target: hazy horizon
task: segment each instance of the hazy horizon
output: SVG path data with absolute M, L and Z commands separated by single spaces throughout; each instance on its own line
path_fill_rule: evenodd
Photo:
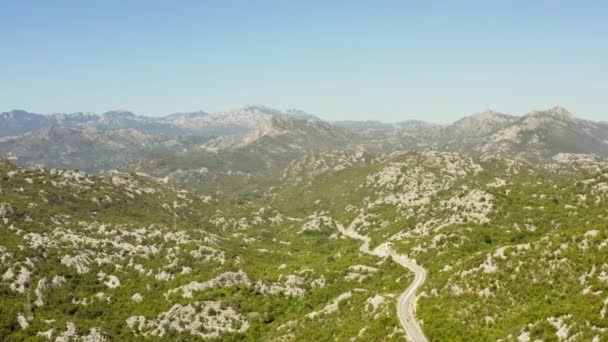
M 300 108 L 329 120 L 376 120 L 387 122 L 420 119 L 431 122 L 448 122 L 487 109 L 521 116 L 532 110 L 563 106 L 581 118 L 605 121 L 604 97 L 608 86 L 608 46 L 601 41 L 608 29 L 604 16 L 608 8 L 605 4 L 590 2 L 572 4 L 517 1 L 501 4 L 476 1 L 444 5 L 394 2 L 323 2 L 289 3 L 271 1 L 255 2 L 182 2 L 178 4 L 110 1 L 95 5 L 62 1 L 48 3 L 7 2 L 0 5 L 5 17 L 0 26 L 0 55 L 5 66 L 0 102 L 6 110 L 17 108 L 43 113 L 89 111 L 98 113 L 114 108 L 125 108 L 136 113 L 157 116 L 169 113 L 202 110 L 213 112 L 234 108 L 235 104 L 260 103 L 277 108 Z
M 14 108 L 10 110 L 0 112 L 23 111 L 31 113 L 45 115 L 68 114 L 75 114 L 79 113 L 101 115 L 108 112 L 128 112 L 140 116 L 152 118 L 159 118 L 175 114 L 185 114 L 199 112 L 204 112 L 208 114 L 221 114 L 225 112 L 234 111 L 248 107 L 264 107 L 275 110 L 278 110 L 286 113 L 290 110 L 300 110 L 308 114 L 313 115 L 322 120 L 331 122 L 336 121 L 364 121 L 379 122 L 389 124 L 410 121 L 422 121 L 435 124 L 448 124 L 463 118 L 473 115 L 488 111 L 519 117 L 526 115 L 534 111 L 544 111 L 559 107 L 566 109 L 577 118 L 594 121 L 571 111 L 563 106 L 554 106 L 546 108 L 539 108 L 530 110 L 524 113 L 509 113 L 488 108 L 471 113 L 465 114 L 450 121 L 434 121 L 421 118 L 412 117 L 401 120 L 393 121 L 389 121 L 373 118 L 351 119 L 329 119 L 322 114 L 309 112 L 301 108 L 279 108 L 262 104 L 247 104 L 236 107 L 231 107 L 223 110 L 211 112 L 203 109 L 181 112 L 171 112 L 158 115 L 152 115 L 145 113 L 141 113 L 128 109 L 123 108 L 117 109 L 111 109 L 98 112 L 88 111 L 62 112 L 36 112 L 21 108 Z M 600 118 L 600 122 L 605 121 Z
M 0 341 L 312 341 L 608 341 L 608 118 L 605 107 L 608 90 L 608 1 L 394 1 L 179 0 L 30 1 L 0 0 L 0 62 L 3 78 L 0 97 Z

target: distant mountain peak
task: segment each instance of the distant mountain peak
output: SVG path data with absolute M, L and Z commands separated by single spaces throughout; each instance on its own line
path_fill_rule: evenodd
M 516 120 L 516 117 L 510 115 L 497 112 L 488 109 L 463 118 L 446 127 L 446 135 L 456 139 L 469 138 L 476 138 L 490 134 L 502 128 Z
M 574 115 L 566 109 L 560 106 L 556 106 L 547 110 L 535 111 L 531 112 L 528 116 L 533 117 L 551 117 L 560 120 L 564 120 L 566 121 L 574 119 Z
M 102 114 L 103 117 L 114 118 L 132 118 L 136 116 L 133 112 L 125 110 L 112 110 L 106 112 Z
M 299 118 L 286 114 L 279 114 L 274 116 L 269 120 L 273 126 L 278 127 L 284 127 L 285 125 L 289 125 L 290 127 L 293 125 L 297 122 L 305 121 L 303 119 Z
M 178 112 L 170 114 L 164 117 L 163 119 L 193 119 L 206 117 L 210 114 L 202 110 L 197 110 L 199 111 L 187 112 Z
M 572 115 L 568 110 L 563 107 L 559 106 L 556 106 L 552 108 L 548 110 L 548 111 L 561 114 L 568 115 Z
M 18 109 L 14 109 L 12 110 L 11 110 L 7 113 L 16 114 L 14 115 L 23 114 L 32 114 L 26 111 L 27 110 Z
M 293 108 L 285 110 L 282 110 L 259 104 L 255 104 L 253 105 L 247 105 L 236 109 L 230 110 L 224 113 L 225 114 L 246 113 L 252 115 L 277 116 L 278 115 L 285 114 L 298 118 L 310 120 L 320 120 L 317 116 L 313 115 L 302 110 Z
M 287 130 L 296 126 L 295 120 L 298 120 L 286 114 L 278 114 L 269 118 L 263 123 L 255 128 L 248 136 L 247 141 L 252 141 L 262 136 L 269 135 L 273 135 L 277 134 L 282 131 Z
M 573 119 L 574 117 L 574 115 L 566 109 L 560 106 L 555 106 L 547 111 L 557 116 L 568 119 Z
M 286 110 L 285 109 L 284 113 L 293 117 L 310 120 L 320 120 L 320 118 L 315 115 L 311 114 L 299 109 L 293 108 L 291 108 Z
M 476 119 L 494 119 L 492 118 L 505 119 L 514 118 L 514 116 L 512 115 L 500 112 L 490 109 L 485 109 L 485 110 L 475 113 L 460 120 L 471 119 L 471 118 Z
M 73 112 L 75 113 L 65 114 L 67 116 L 84 117 L 95 117 L 99 116 L 95 113 L 93 112 Z
M 91 120 L 99 118 L 99 117 L 100 116 L 95 113 L 89 112 L 76 112 L 72 113 L 55 113 L 50 115 L 50 117 L 60 121 L 63 120 L 69 119 L 84 120 Z
M 246 105 L 242 107 L 235 110 L 233 111 L 240 111 L 249 112 L 255 114 L 276 115 L 281 113 L 281 111 L 264 105 L 258 104 L 254 104 L 252 105 Z
M 39 117 L 42 115 L 32 113 L 25 110 L 19 109 L 14 109 L 7 112 L 0 113 L 0 117 L 1 116 L 5 119 L 20 117 L 33 116 Z
M 486 109 L 482 111 L 474 114 L 473 113 L 472 117 L 476 117 L 493 116 L 500 116 L 507 115 L 493 110 L 491 109 Z

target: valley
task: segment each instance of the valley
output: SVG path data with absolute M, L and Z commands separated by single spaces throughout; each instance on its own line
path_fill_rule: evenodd
M 275 1 L 1 0 L 0 53 L 3 80 L 0 95 L 0 342 L 608 342 L 608 122 L 605 103 L 608 86 L 608 1 Z
M 580 120 L 561 109 L 537 111 L 521 118 L 487 111 L 444 126 L 421 123 L 410 124 L 330 123 L 300 111 L 259 113 L 248 107 L 236 112 L 247 117 L 266 115 L 243 132 L 216 136 L 206 133 L 152 131 L 170 120 L 127 117 L 130 128 L 122 121 L 114 126 L 42 127 L 45 122 L 20 126 L 34 131 L 2 138 L 6 156 L 0 164 L 0 293 L 0 334 L 8 341 L 30 340 L 53 341 L 169 340 L 365 341 L 380 340 L 445 341 L 491 340 L 495 341 L 576 340 L 600 341 L 608 336 L 607 298 L 608 280 L 607 240 L 608 163 L 604 146 L 598 145 L 606 125 Z M 177 115 L 175 128 L 209 126 L 199 121 L 208 114 Z M 132 141 L 133 149 L 106 137 L 124 137 L 127 129 L 149 138 Z M 104 148 L 113 157 L 94 167 L 81 155 L 101 160 Z M 2 126 L 15 129 L 20 114 L 13 113 Z M 556 129 L 562 142 L 554 143 Z

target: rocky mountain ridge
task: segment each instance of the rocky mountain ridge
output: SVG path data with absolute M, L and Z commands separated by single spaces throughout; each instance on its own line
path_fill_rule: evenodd
M 16 131 L 37 128 L 33 131 L 15 136 L 0 138 L 0 152 L 23 165 L 77 168 L 92 172 L 120 168 L 142 172 L 177 182 L 181 186 L 198 186 L 202 184 L 217 188 L 248 181 L 251 176 L 276 180 L 289 163 L 303 156 L 332 150 L 361 151 L 381 155 L 403 150 L 426 151 L 430 150 L 453 151 L 483 156 L 503 156 L 545 161 L 560 153 L 594 154 L 602 158 L 608 158 L 608 124 L 579 119 L 563 108 L 557 107 L 542 111 L 535 111 L 520 117 L 489 111 L 480 112 L 447 125 L 439 125 L 418 121 L 407 121 L 389 126 L 372 122 L 350 123 L 324 121 L 297 110 L 280 111 L 263 106 L 249 106 L 215 115 L 201 112 L 175 114 L 164 118 L 151 119 L 123 111 L 108 112 L 100 116 L 84 113 L 51 116 L 58 122 L 64 123 L 40 128 L 35 115 L 19 113 L 4 113 L 4 128 Z M 211 138 L 212 127 L 221 128 L 225 134 L 234 127 L 240 134 Z M 15 116 L 26 115 L 18 128 L 15 123 Z M 61 134 L 47 134 L 64 126 Z M 104 157 L 102 161 L 90 159 L 95 155 Z
M 23 110 L 16 110 L 0 113 L 0 136 L 14 136 L 34 131 L 38 129 L 55 125 L 73 128 L 95 128 L 101 130 L 111 130 L 129 128 L 150 132 L 155 132 L 167 134 L 172 133 L 194 132 L 211 135 L 226 135 L 243 133 L 263 123 L 267 118 L 275 115 L 284 114 L 299 118 L 316 119 L 315 116 L 296 109 L 280 110 L 260 105 L 250 105 L 221 112 L 211 113 L 200 111 L 181 113 L 175 113 L 159 117 L 137 115 L 132 112 L 124 110 L 116 110 L 105 112 L 101 114 L 82 112 L 70 113 L 58 113 L 46 115 L 28 112 Z

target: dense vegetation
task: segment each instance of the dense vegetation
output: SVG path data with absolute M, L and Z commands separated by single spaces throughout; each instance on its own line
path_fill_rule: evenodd
M 366 301 L 377 294 L 395 297 L 410 280 L 399 267 L 359 253 L 356 240 L 328 238 L 333 232 L 330 227 L 298 233 L 302 222 L 286 220 L 269 208 L 251 204 L 244 206 L 229 205 L 217 199 L 169 189 L 145 178 L 117 173 L 102 177 L 89 176 L 84 173 L 58 170 L 24 170 L 3 161 L 1 173 L 2 232 L 0 275 L 4 275 L 1 283 L 0 334 L 5 340 L 44 339 L 36 334 L 52 331 L 50 335 L 56 337 L 69 331 L 69 324 L 75 324 L 75 335 L 122 340 L 143 337 L 125 324 L 129 317 L 141 315 L 151 320 L 177 304 L 212 301 L 237 311 L 250 327 L 243 333 L 221 333 L 221 340 L 260 340 L 285 335 L 295 339 L 304 337 L 317 340 L 344 339 L 357 335 L 366 327 L 361 335 L 373 340 L 385 336 L 387 330 L 396 330 L 395 339 L 400 335 L 392 304 L 386 302 L 374 312 L 368 312 Z M 253 283 L 213 287 L 186 298 L 176 293 L 167 296 L 168 291 L 193 282 L 203 282 L 229 272 L 243 271 Z M 259 282 L 284 286 L 287 275 L 297 275 L 293 288 L 299 295 L 284 292 L 268 293 L 255 285 Z M 305 318 L 308 313 L 321 310 L 335 298 L 351 290 L 352 296 L 339 304 L 339 312 L 322 314 L 314 318 Z M 364 276 L 362 281 L 348 280 L 351 265 L 367 265 L 376 269 L 373 276 Z M 194 335 L 168 328 L 160 340 L 190 340 Z M 75 265 L 67 266 L 64 257 L 84 256 L 79 262 L 88 270 L 81 272 Z M 110 274 L 119 280 L 119 287 L 108 286 Z M 134 294 L 140 294 L 144 300 L 134 301 Z M 290 321 L 298 323 L 278 329 Z
M 6 340 L 38 340 L 68 336 L 98 340 L 189 340 L 196 338 L 231 340 L 401 340 L 404 336 L 395 313 L 396 297 L 412 282 L 412 276 L 389 258 L 379 258 L 359 252 L 360 242 L 341 235 L 336 228 L 343 226 L 370 237 L 373 247 L 387 245 L 428 269 L 428 279 L 420 291 L 417 315 L 429 340 L 531 340 L 600 339 L 606 337 L 608 276 L 606 208 L 608 177 L 601 162 L 573 157 L 561 163 L 533 164 L 505 158 L 474 158 L 456 153 L 410 152 L 381 158 L 367 153 L 326 152 L 291 163 L 273 186 L 253 194 L 221 196 L 172 189 L 148 177 L 122 173 L 93 176 L 80 172 L 48 169 L 26 170 L 4 161 L 0 167 L 0 228 L 4 237 L 0 243 L 0 335 Z

